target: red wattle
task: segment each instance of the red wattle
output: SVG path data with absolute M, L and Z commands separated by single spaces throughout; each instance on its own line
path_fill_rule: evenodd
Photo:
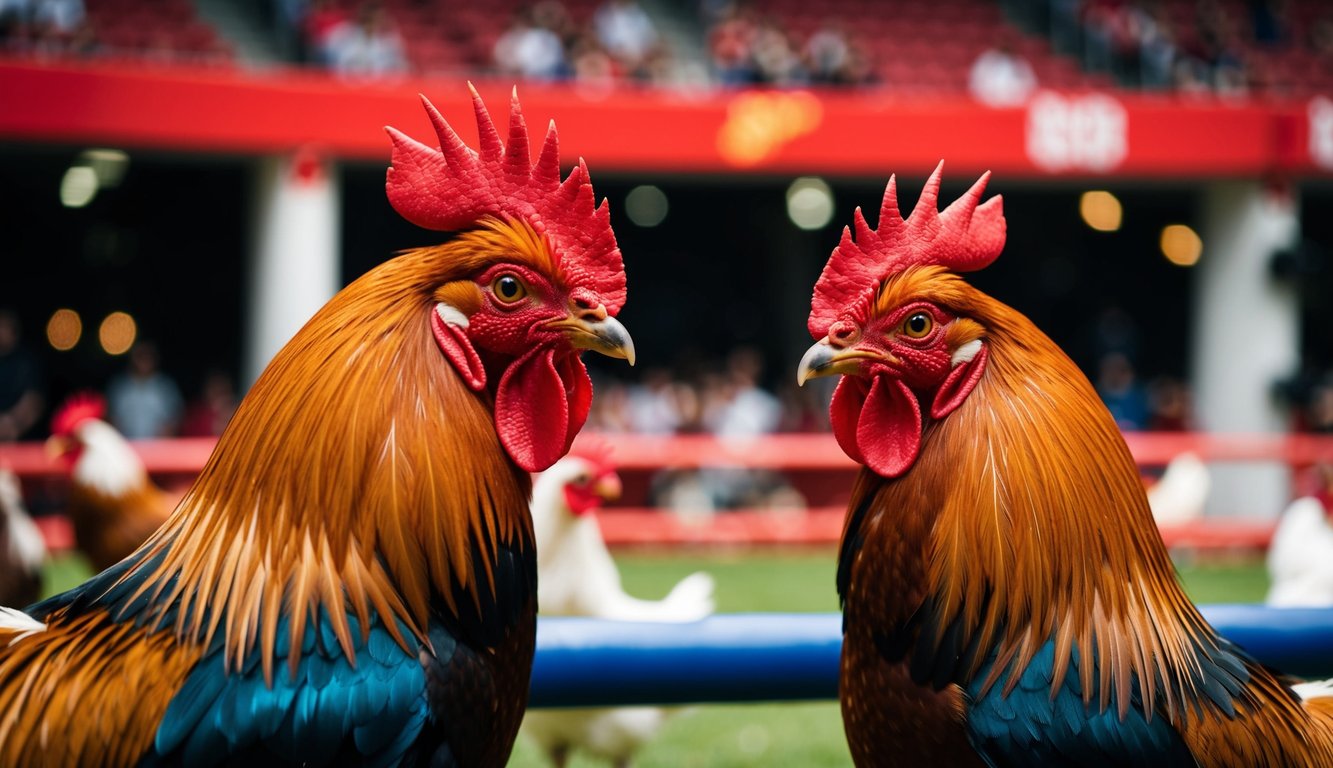
M 585 424 L 590 411 L 593 396 L 591 380 L 579 354 L 572 350 L 561 355 L 557 361 L 558 370 L 566 388 L 569 411 L 569 421 L 566 437 L 561 456 L 569 451 L 575 439 Z
M 866 399 L 856 430 L 856 440 L 867 466 L 883 477 L 898 477 L 910 469 L 919 452 L 922 429 L 922 417 L 916 396 L 904 382 L 877 375 Z
M 565 356 L 557 363 L 555 350 L 548 347 L 534 350 L 515 361 L 506 369 L 496 390 L 495 425 L 502 443 L 512 459 L 527 472 L 539 472 L 548 468 L 566 453 L 578 431 L 586 420 L 591 399 L 591 385 L 582 362 L 573 354 Z
M 868 391 L 867 381 L 861 376 L 843 376 L 834 391 L 830 407 L 830 418 L 833 431 L 839 445 L 850 458 L 864 465 L 865 461 L 857 442 L 857 426 Z
M 883 376 L 875 376 L 870 380 L 857 376 L 844 376 L 834 393 L 831 406 L 831 420 L 835 437 L 849 457 L 885 477 L 897 477 L 909 469 L 918 455 L 922 428 L 922 418 L 916 397 L 904 382 Z

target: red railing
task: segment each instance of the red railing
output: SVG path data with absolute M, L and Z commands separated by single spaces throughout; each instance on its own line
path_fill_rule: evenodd
M 841 534 L 845 482 L 835 475 L 857 469 L 828 434 L 782 434 L 751 441 L 724 441 L 708 436 L 670 436 L 605 435 L 604 440 L 613 446 L 615 460 L 628 483 L 627 506 L 607 509 L 599 517 L 608 542 L 619 545 L 662 545 L 830 544 Z M 659 470 L 718 466 L 739 467 L 824 476 L 839 490 L 832 501 L 801 510 L 771 509 L 730 510 L 713 514 L 663 514 L 663 510 L 642 506 L 648 478 Z M 1183 452 L 1194 452 L 1207 462 L 1279 462 L 1298 469 L 1319 462 L 1333 462 L 1333 437 L 1305 435 L 1213 435 L 1197 433 L 1132 433 L 1125 438 L 1140 467 L 1161 467 Z M 1201 520 L 1161 530 L 1168 547 L 1262 549 L 1268 545 L 1275 524 L 1271 520 Z M 204 465 L 216 442 L 210 438 L 139 441 L 133 444 L 151 473 L 168 481 L 192 478 Z M 51 484 L 62 481 L 67 468 L 48 456 L 40 443 L 0 445 L 0 465 L 7 465 L 22 477 Z M 43 522 L 55 549 L 67 546 L 67 527 L 57 518 Z

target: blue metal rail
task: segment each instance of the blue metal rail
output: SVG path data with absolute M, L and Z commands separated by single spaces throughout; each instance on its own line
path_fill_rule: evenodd
M 837 614 L 733 614 L 714 616 L 699 622 L 676 624 L 615 622 L 591 619 L 543 617 L 539 622 L 530 706 L 551 707 L 836 699 L 841 638 L 841 617 Z M 1220 633 L 1242 646 L 1263 663 L 1289 674 L 1307 677 L 1333 676 L 1333 609 L 1275 609 L 1253 605 L 1215 605 L 1200 607 L 1207 619 Z

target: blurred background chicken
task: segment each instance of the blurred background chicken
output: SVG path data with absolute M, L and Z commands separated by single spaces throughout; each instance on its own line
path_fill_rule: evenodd
M 642 600 L 624 593 L 618 569 L 606 546 L 594 513 L 621 493 L 621 484 L 607 445 L 585 441 L 535 480 L 532 511 L 538 556 L 538 592 L 540 613 L 547 615 L 582 616 L 625 621 L 680 622 L 699 620 L 713 613 L 714 578 L 702 571 L 682 578 L 662 601 Z M 581 750 L 621 766 L 628 766 L 635 752 L 655 736 L 674 710 L 651 707 L 625 707 L 608 709 L 560 709 L 529 711 L 523 728 L 555 765 L 564 766 L 572 752 Z
M 142 460 L 124 437 L 104 420 L 106 408 L 104 399 L 94 394 L 80 394 L 69 399 L 54 416 L 48 447 L 50 453 L 62 459 L 70 471 L 70 486 L 67 512 L 73 527 L 76 546 L 87 556 L 93 568 L 99 571 L 118 563 L 146 540 L 166 520 L 179 498 L 161 489 L 151 481 Z
M 1271 585 L 1265 601 L 1270 605 L 1286 607 L 1317 607 L 1333 605 L 1333 530 L 1330 526 L 1326 510 L 1317 498 L 1303 497 L 1292 502 L 1284 512 L 1271 542 L 1267 556 L 1267 566 Z
M 0 605 L 25 606 L 37 600 L 40 595 L 42 582 L 41 568 L 47 552 L 42 534 L 29 516 L 23 502 L 18 477 L 8 468 L 0 467 Z
M 1196 453 L 1186 451 L 1175 456 L 1168 465 L 1159 480 L 1147 489 L 1148 502 L 1158 526 L 1182 525 L 1202 517 L 1211 482 L 1209 471 L 1206 465 Z

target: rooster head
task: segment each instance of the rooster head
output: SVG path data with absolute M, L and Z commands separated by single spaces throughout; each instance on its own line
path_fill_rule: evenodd
M 502 141 L 476 89 L 471 90 L 479 135 L 479 151 L 469 149 L 431 103 L 422 97 L 440 146 L 434 149 L 388 127 L 394 147 L 386 187 L 390 202 L 402 216 L 422 227 L 459 233 L 454 239 L 435 249 L 422 249 L 418 257 L 439 267 L 426 276 L 430 329 L 440 352 L 470 389 L 494 394 L 496 430 L 503 446 L 516 464 L 529 472 L 543 471 L 568 451 L 589 413 L 593 388 L 579 354 L 585 349 L 634 362 L 634 346 L 626 329 L 615 317 L 626 299 L 625 273 L 605 200 L 597 206 L 583 160 L 561 181 L 556 128 L 552 121 L 534 166 L 529 156 L 529 136 L 515 91 L 512 97 L 507 141 Z
M 602 441 L 584 438 L 572 450 L 567 459 L 570 465 L 564 487 L 564 498 L 570 510 L 577 518 L 593 512 L 606 502 L 618 499 L 622 491 L 622 484 L 611 456 L 610 446 Z
M 844 374 L 831 403 L 831 421 L 838 443 L 849 456 L 885 477 L 899 477 L 911 467 L 919 453 L 925 412 L 932 419 L 942 419 L 963 403 L 985 371 L 988 356 L 984 327 L 966 313 L 973 291 L 955 273 L 981 269 L 996 259 L 1005 241 L 1005 224 L 999 195 L 979 205 L 989 174 L 983 175 L 965 195 L 941 212 L 937 208 L 942 162 L 930 177 L 910 217 L 903 219 L 897 205 L 896 179 L 890 178 L 883 198 L 877 231 L 870 228 L 859 207 L 854 214 L 855 239 L 847 227 L 815 287 L 808 327 L 817 342 L 805 353 L 798 370 L 799 384 L 813 377 Z
M 81 392 L 73 395 L 59 408 L 52 419 L 51 434 L 46 445 L 48 455 L 62 460 L 69 464 L 76 462 L 84 449 L 84 441 L 81 435 L 83 427 L 93 421 L 102 422 L 106 416 L 106 401 L 101 395 L 91 392 Z

